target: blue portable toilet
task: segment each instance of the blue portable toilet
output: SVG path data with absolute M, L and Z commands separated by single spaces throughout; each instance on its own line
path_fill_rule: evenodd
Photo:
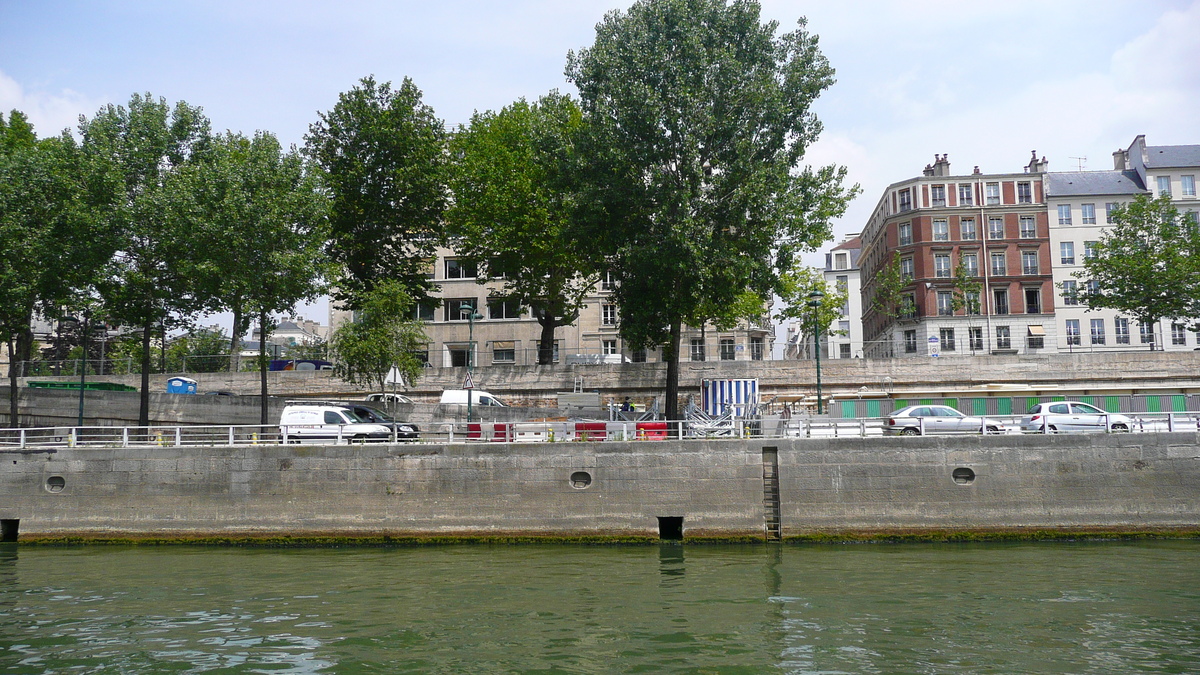
M 167 379 L 167 393 L 192 394 L 197 394 L 197 381 L 193 379 L 185 377 L 178 376 Z

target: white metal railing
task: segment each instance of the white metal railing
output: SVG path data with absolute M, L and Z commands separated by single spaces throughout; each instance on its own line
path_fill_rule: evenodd
M 312 428 L 259 425 L 112 427 L 57 427 L 0 429 L 0 448 L 33 449 L 63 447 L 201 447 L 292 444 L 297 443 L 314 444 L 406 443 L 640 441 L 717 438 L 840 438 L 885 436 L 887 418 L 850 418 L 798 417 L 787 419 L 771 416 L 751 419 L 734 418 L 728 426 L 717 427 L 685 421 L 669 422 L 596 421 L 435 423 L 422 426 L 416 439 L 405 439 L 403 431 L 372 438 L 356 436 L 349 427 L 329 425 L 315 434 Z M 1200 432 L 1200 411 L 1176 413 L 1122 413 L 1131 423 L 1130 432 Z M 1041 423 L 1022 430 L 1022 416 L 986 416 L 986 424 L 1002 423 L 1004 434 L 1045 434 L 1070 432 L 1062 429 L 1056 431 Z M 1113 427 L 1112 413 L 1095 432 L 1123 433 L 1127 430 Z M 966 433 L 987 434 L 987 425 L 983 425 Z M 920 423 L 918 434 L 935 433 Z

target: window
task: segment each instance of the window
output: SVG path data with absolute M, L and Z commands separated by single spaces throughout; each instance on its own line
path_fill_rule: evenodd
M 1068 204 L 1058 205 L 1058 225 L 1069 225 L 1072 223 L 1071 212 L 1071 206 Z
M 512 299 L 498 298 L 494 297 L 488 299 L 487 303 L 488 307 L 488 319 L 513 319 L 520 318 L 522 311 L 519 301 Z
M 464 313 L 473 312 L 477 302 L 477 298 L 457 298 L 444 300 L 444 321 L 457 321 L 468 320 Z
M 971 241 L 977 239 L 976 221 L 972 218 L 962 218 L 960 221 L 960 239 L 967 241 Z
M 841 335 L 848 335 L 850 330 L 850 321 L 843 321 L 838 322 L 838 329 Z
M 1041 314 L 1040 289 L 1036 288 L 1024 288 L 1025 304 L 1025 314 Z
M 958 184 L 959 206 L 969 206 L 973 205 L 973 186 L 970 184 Z
M 604 326 L 615 326 L 617 323 L 617 306 L 613 304 L 603 304 L 601 308 L 602 312 L 601 323 Z
M 1062 293 L 1063 305 L 1078 305 L 1079 303 L 1077 282 L 1073 280 L 1066 280 L 1062 282 Z
M 1011 335 L 1009 326 L 996 326 L 996 348 L 1002 350 L 1011 349 Z
M 938 315 L 945 316 L 952 316 L 954 312 L 952 300 L 953 298 L 952 292 L 948 291 L 937 291 L 937 305 Z
M 1195 179 L 1195 175 L 1183 175 L 1181 178 L 1181 195 L 1187 197 L 1196 197 Z
M 899 190 L 899 208 L 901 212 L 911 210 L 912 206 L 911 191 L 908 189 Z
M 1095 205 L 1093 204 L 1081 204 L 1082 218 L 1082 224 L 1088 225 L 1089 224 L 1096 224 Z
M 1155 337 L 1152 324 L 1141 322 L 1139 324 L 1140 338 L 1141 344 L 1148 344 L 1152 345 L 1155 344 Z
M 847 359 L 851 358 L 851 345 L 846 343 L 839 344 L 839 358 L 843 359 Z
M 1195 211 L 1187 211 L 1183 216 L 1186 224 L 1194 230 L 1200 223 L 1200 214 Z
M 910 293 L 908 294 L 904 294 L 901 299 L 901 317 L 907 319 L 917 318 L 917 307 L 914 295 Z
M 912 227 L 911 223 L 901 223 L 898 228 L 898 235 L 899 245 L 903 246 L 912 244 L 913 241 L 912 236 Z
M 492 363 L 515 363 L 515 341 L 494 341 L 492 344 Z
M 988 206 L 1000 204 L 1000 187 L 998 182 L 985 183 L 986 203 Z
M 917 349 L 916 330 L 906 330 L 904 333 L 904 344 L 906 353 L 916 353 Z
M 1090 279 L 1085 282 L 1085 287 L 1087 294 L 1094 295 L 1099 294 L 1099 281 L 1092 279 Z
M 1032 203 L 1032 196 L 1031 183 L 1027 182 L 1017 182 L 1017 189 L 1018 203 L 1023 204 Z
M 1105 222 L 1109 224 L 1113 223 L 1113 211 L 1120 205 L 1117 203 L 1105 203 Z
M 1007 276 L 1006 263 L 1006 255 L 1002 252 L 993 252 L 990 257 L 991 261 L 991 272 L 992 276 Z
M 764 356 L 764 338 L 760 337 L 750 337 L 750 358 L 753 360 L 763 360 Z M 842 345 L 848 349 L 849 345 Z
M 614 355 L 619 353 L 617 347 L 617 340 L 607 339 L 602 341 L 602 355 Z
M 981 311 L 981 307 L 980 292 L 974 291 L 964 293 L 964 309 L 966 314 L 971 315 L 979 315 Z
M 946 205 L 945 198 L 945 186 L 941 185 L 931 186 L 931 196 L 932 206 L 937 207 L 941 207 Z
M 983 349 L 983 331 L 982 327 L 968 327 L 970 349 L 977 351 Z
M 989 217 L 988 226 L 988 237 L 993 240 L 1005 238 L 1005 234 L 1003 218 L 998 216 Z
M 705 361 L 705 349 L 703 340 L 698 338 L 692 338 L 690 342 L 690 359 L 693 361 Z
M 936 254 L 934 258 L 935 266 L 935 276 L 938 278 L 949 278 L 951 275 L 951 258 L 949 254 Z
M 606 291 L 611 291 L 616 289 L 617 283 L 614 273 L 610 271 L 606 271 L 601 281 L 601 290 Z
M 1008 290 L 1004 289 L 993 289 L 994 303 L 994 314 L 999 315 L 1005 315 L 1009 314 Z
M 837 275 L 835 283 L 836 290 L 840 293 L 846 293 L 848 289 L 848 275 Z
M 1090 330 L 1091 344 L 1095 344 L 1100 345 L 1105 344 L 1105 336 L 1104 319 L 1092 319 L 1090 322 Z
M 1036 238 L 1037 234 L 1036 225 L 1036 220 L 1034 216 L 1021 216 L 1019 220 L 1019 236 L 1023 239 L 1031 239 Z
M 1171 196 L 1171 182 L 1169 176 L 1158 176 L 1156 179 L 1158 192 L 1159 196 Z
M 912 257 L 901 258 L 901 272 L 902 278 L 906 281 L 911 281 L 914 277 L 914 262 Z
M 932 223 L 933 235 L 934 241 L 949 241 L 949 231 L 948 220 L 944 219 L 934 219 Z
M 1083 259 L 1086 260 L 1095 257 L 1097 253 L 1099 241 L 1084 241 L 1084 252 Z
M 477 275 L 477 269 L 475 265 L 455 258 L 447 258 L 445 261 L 445 279 L 454 279 L 475 278 Z
M 1026 275 L 1035 275 L 1039 274 L 1038 255 L 1036 251 L 1021 251 L 1022 267 L 1022 273 Z
M 1027 349 L 1040 349 L 1044 348 L 1044 329 L 1040 326 L 1028 326 L 1027 345 Z
M 951 328 L 940 328 L 939 333 L 940 349 L 943 351 L 956 351 L 955 334 L 955 329 Z
M 643 349 L 632 350 L 630 357 L 631 362 L 636 363 L 645 363 L 647 360 L 647 351 Z
M 1060 243 L 1060 254 L 1061 264 L 1066 265 L 1075 265 L 1074 244 L 1072 241 L 1065 241 Z
M 1115 342 L 1118 344 L 1130 344 L 1129 320 L 1127 318 L 1117 317 L 1114 321 Z
M 834 255 L 835 267 L 836 270 L 845 270 L 849 268 L 849 257 L 848 253 L 843 252 L 839 252 Z
M 734 339 L 728 338 L 724 338 L 719 341 L 719 356 L 720 360 L 735 360 L 735 343 Z
M 968 275 L 973 277 L 978 276 L 978 255 L 975 253 L 962 253 L 960 256 L 960 263 Z
M 1066 328 L 1067 344 L 1070 346 L 1076 346 L 1081 345 L 1081 341 L 1079 320 L 1075 319 L 1068 319 L 1066 322 Z
M 411 316 L 412 319 L 418 321 L 434 321 L 435 307 L 433 303 L 428 301 L 415 303 Z
M 1172 345 L 1186 345 L 1186 327 L 1182 324 L 1176 323 L 1172 323 L 1171 327 L 1172 339 Z

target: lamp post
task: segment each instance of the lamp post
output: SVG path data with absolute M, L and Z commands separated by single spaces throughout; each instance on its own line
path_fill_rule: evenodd
M 474 343 L 473 340 L 473 327 L 474 321 L 483 318 L 482 314 L 479 314 L 471 304 L 460 308 L 460 316 L 467 319 L 469 326 L 469 339 L 467 359 L 467 368 L 468 376 L 471 376 L 473 369 Z M 473 388 L 467 390 L 467 422 L 470 423 L 472 418 Z M 473 378 L 471 378 L 471 383 L 473 386 Z
M 825 294 L 818 289 L 815 289 L 808 294 L 808 299 L 807 306 L 813 310 L 813 323 L 816 371 L 817 415 L 823 414 L 821 378 L 820 351 L 820 332 L 818 316 L 818 311 L 822 300 Z
M 84 393 L 86 382 L 86 375 L 88 348 L 88 336 L 90 329 L 90 311 L 85 310 L 83 314 L 82 349 L 82 366 L 80 376 L 80 390 L 78 406 L 78 422 L 77 426 L 80 427 L 79 433 L 82 433 L 82 429 L 84 420 Z

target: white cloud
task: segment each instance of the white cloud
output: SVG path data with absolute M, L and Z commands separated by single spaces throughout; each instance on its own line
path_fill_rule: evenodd
M 89 97 L 66 88 L 58 93 L 38 91 L 27 91 L 15 80 L 0 70 L 0 109 L 6 118 L 11 110 L 19 110 L 27 116 L 39 138 L 57 135 L 64 129 L 69 129 L 74 132 L 80 115 L 93 115 L 106 101 Z

